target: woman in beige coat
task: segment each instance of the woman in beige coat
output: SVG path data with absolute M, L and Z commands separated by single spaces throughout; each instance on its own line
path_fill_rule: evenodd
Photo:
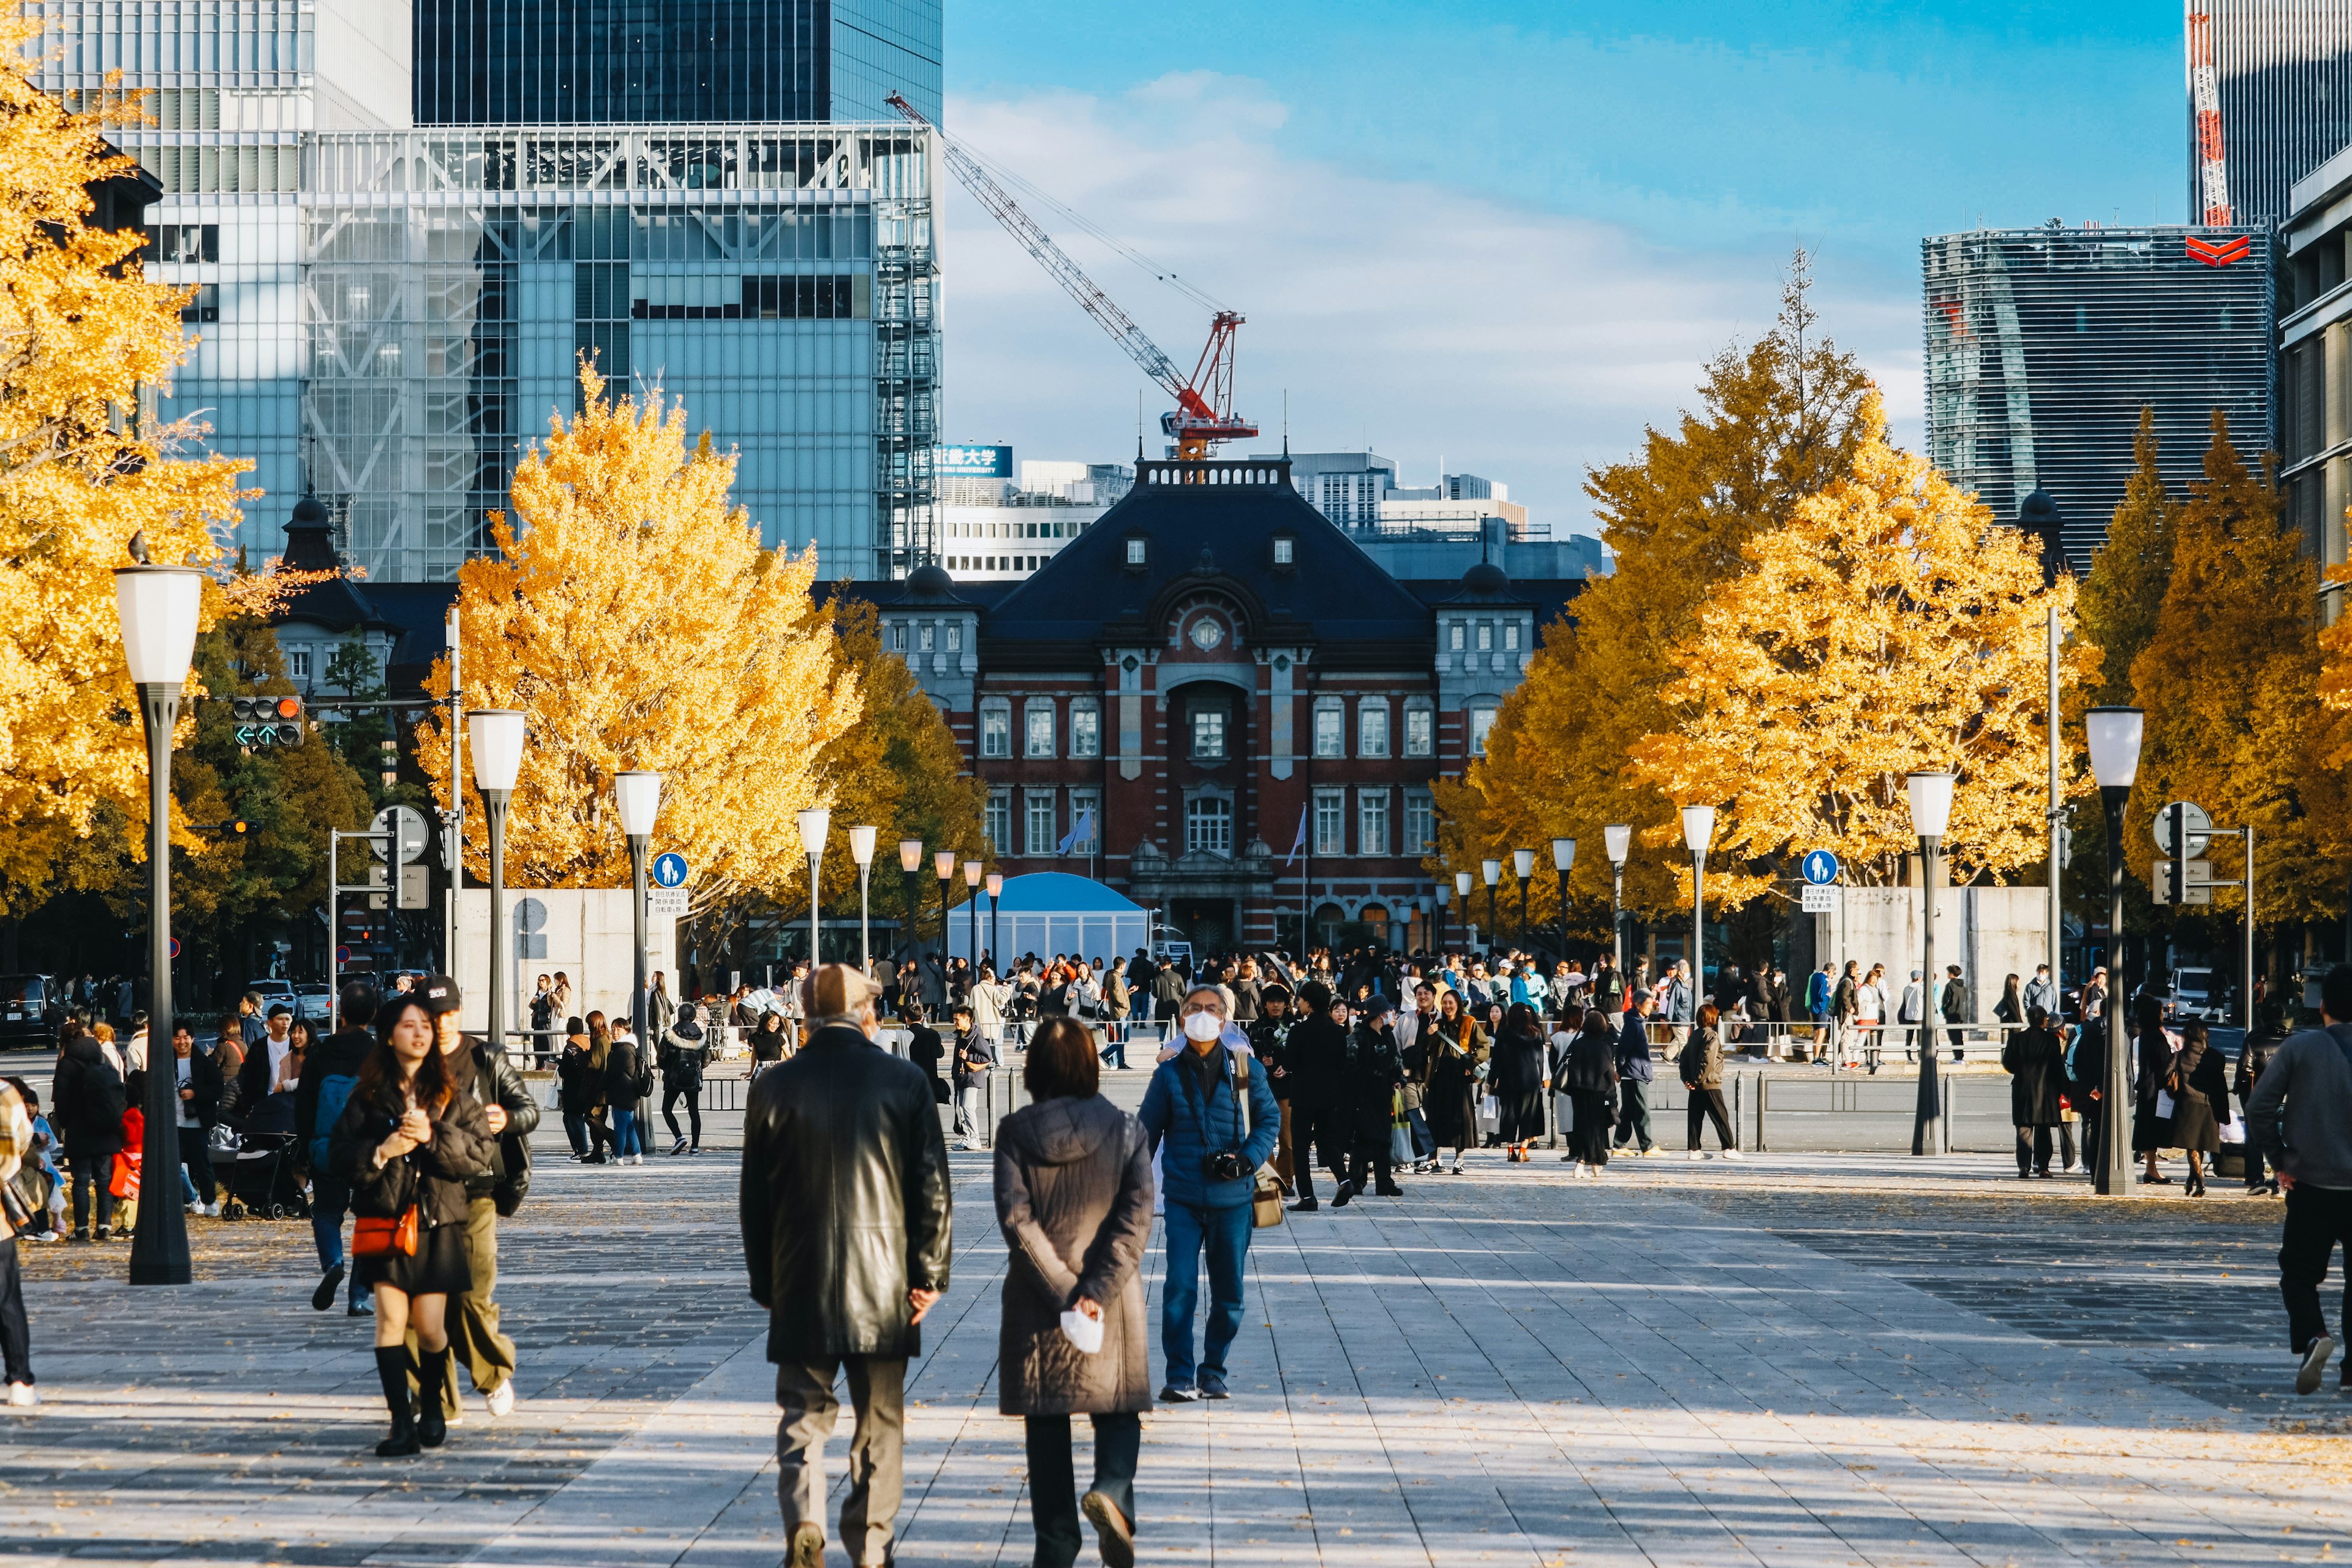
M 1029 1479 L 1039 1568 L 1071 1568 L 1080 1549 L 1079 1511 L 1094 1524 L 1105 1563 L 1126 1568 L 1133 1563 L 1134 1481 L 1140 1445 L 1139 1413 L 1151 1405 L 1140 1264 L 1153 1216 L 1153 1184 L 1146 1136 L 1138 1121 L 1098 1093 L 1100 1065 L 1087 1026 L 1066 1016 L 1045 1019 L 1028 1046 L 1024 1081 L 1034 1101 L 1001 1123 L 994 1150 L 997 1216 L 1013 1255 L 1003 1286 L 1000 1348 L 1000 1411 L 1025 1417 Z M 1094 1482 L 1082 1500 L 1076 1497 L 1069 1417 L 1089 1415 L 1095 1436 Z M 1100 1327 L 1100 1348 L 1084 1352 L 1063 1325 L 1066 1311 Z

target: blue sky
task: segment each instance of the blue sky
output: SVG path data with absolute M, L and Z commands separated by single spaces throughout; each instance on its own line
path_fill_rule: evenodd
M 2186 194 L 2179 9 L 2173 5 L 1875 6 L 1811 3 L 1549 7 L 1496 3 L 1326 5 L 1286 0 L 1169 7 L 955 0 L 948 8 L 949 130 L 1246 314 L 1236 403 L 1275 435 L 1286 391 L 1301 448 L 1375 445 L 1422 483 L 1437 465 L 1496 477 L 1557 527 L 1587 527 L 1580 476 L 1682 406 L 1703 357 L 1769 323 L 1789 248 L 1814 248 L 1826 323 L 1880 374 L 1899 439 L 1919 441 L 1917 240 L 1983 222 L 2182 221 Z M 960 193 L 948 204 L 948 432 L 952 439 L 1008 439 L 1032 458 L 1131 455 L 1139 374 Z M 1043 212 L 1039 217 L 1179 361 L 1190 365 L 1206 325 L 1198 308 Z

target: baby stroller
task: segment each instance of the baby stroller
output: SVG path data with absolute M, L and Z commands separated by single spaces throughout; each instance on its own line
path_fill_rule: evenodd
M 238 1137 L 235 1148 L 214 1148 L 214 1171 L 224 1191 L 223 1219 L 240 1219 L 255 1215 L 274 1219 L 308 1216 L 310 1207 L 298 1182 L 294 1156 L 296 1138 L 293 1133 L 247 1132 Z

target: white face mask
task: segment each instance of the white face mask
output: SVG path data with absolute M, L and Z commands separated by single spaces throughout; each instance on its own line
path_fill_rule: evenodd
M 1202 1010 L 1186 1016 L 1181 1024 L 1187 1037 L 1197 1043 L 1206 1043 L 1217 1039 L 1223 1032 L 1223 1023 L 1214 1015 Z

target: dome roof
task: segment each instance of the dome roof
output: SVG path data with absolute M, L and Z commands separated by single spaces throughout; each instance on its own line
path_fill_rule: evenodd
M 1499 566 L 1482 561 L 1466 571 L 1462 580 L 1465 589 L 1475 594 L 1500 594 L 1507 591 L 1509 585 L 1507 575 Z
M 907 578 L 901 602 L 960 603 L 953 579 L 946 570 L 934 562 L 919 566 Z

